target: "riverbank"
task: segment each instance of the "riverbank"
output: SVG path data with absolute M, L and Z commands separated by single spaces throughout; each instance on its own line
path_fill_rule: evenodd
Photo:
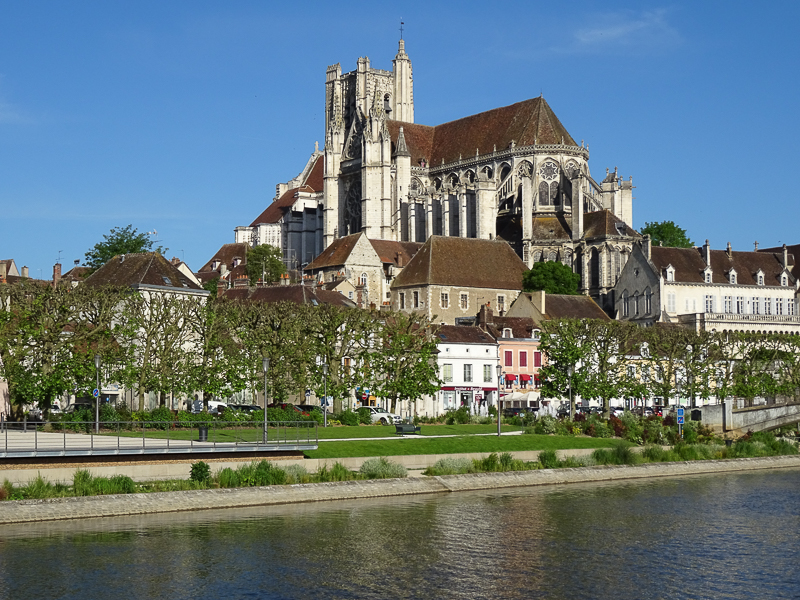
M 603 466 L 539 470 L 519 472 L 487 473 L 381 480 L 353 481 L 250 488 L 229 488 L 158 493 L 11 501 L 3 502 L 0 517 L 1 524 L 122 516 L 246 507 L 426 494 L 607 481 L 785 468 L 800 468 L 800 455 L 787 456 L 666 463 L 650 463 L 632 466 Z

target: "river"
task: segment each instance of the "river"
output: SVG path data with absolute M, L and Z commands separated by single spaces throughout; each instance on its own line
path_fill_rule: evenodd
M 800 597 L 800 470 L 781 470 L 530 488 L 497 491 L 170 514 L 130 518 L 114 518 L 0 527 L 0 599 L 266 598 L 270 599 L 341 598 L 529 598 L 602 599 L 667 598 L 750 599 Z

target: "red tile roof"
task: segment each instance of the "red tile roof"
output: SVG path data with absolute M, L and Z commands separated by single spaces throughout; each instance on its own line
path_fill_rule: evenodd
M 123 286 L 143 286 L 172 287 L 180 289 L 197 291 L 202 289 L 187 277 L 158 252 L 121 255 L 116 256 L 108 261 L 91 275 L 85 279 L 85 284 L 92 286 L 114 285 Z
M 324 192 L 324 159 L 323 155 L 317 156 L 317 158 L 305 182 L 306 186 L 311 188 L 315 192 Z
M 315 285 L 274 285 L 276 286 L 231 288 L 222 292 L 221 297 L 241 301 L 245 300 L 278 303 L 287 301 L 299 304 L 310 304 L 314 305 L 327 304 L 349 307 L 356 307 L 355 303 L 338 292 L 323 289 Z
M 389 263 L 399 267 L 403 267 L 408 264 L 413 257 L 423 245 L 423 243 L 415 242 L 400 242 L 388 240 L 369 240 L 383 264 Z
M 608 209 L 584 214 L 584 238 L 589 239 L 595 237 L 620 236 L 626 236 L 640 238 L 640 235 L 623 221 L 617 217 Z
M 528 269 L 509 244 L 503 241 L 453 237 L 431 236 L 397 277 L 393 283 L 391 288 L 399 288 L 434 284 L 481 288 L 520 290 L 522 286 L 522 275 Z
M 495 109 L 432 127 L 389 120 L 387 124 L 392 139 L 396 142 L 401 125 L 404 130 L 404 136 L 414 166 L 424 157 L 433 169 L 443 161 L 447 163 L 475 155 L 477 150 L 480 155 L 507 149 L 512 142 L 519 146 L 536 144 L 556 144 L 577 145 L 543 98 L 539 97 Z
M 312 271 L 316 269 L 340 266 L 344 265 L 358 240 L 363 235 L 363 232 L 359 232 L 335 240 L 304 269 L 307 271 Z
M 438 343 L 462 343 L 485 344 L 495 344 L 494 338 L 477 326 L 449 325 L 439 325 L 437 333 Z

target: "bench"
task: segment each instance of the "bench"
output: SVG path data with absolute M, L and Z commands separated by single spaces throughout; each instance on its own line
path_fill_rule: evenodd
M 414 434 L 421 431 L 421 428 L 412 424 L 396 424 L 395 426 L 396 430 L 396 434 Z

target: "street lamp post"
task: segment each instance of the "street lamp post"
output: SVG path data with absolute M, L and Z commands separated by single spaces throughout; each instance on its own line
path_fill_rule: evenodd
M 327 382 L 328 364 L 323 362 L 322 368 L 324 379 L 324 396 L 323 403 L 324 401 L 323 412 L 323 427 L 327 427 L 327 406 L 328 402 L 327 397 Z
M 572 380 L 572 376 L 574 372 L 574 367 L 570 365 L 567 369 L 568 376 L 569 378 L 568 382 L 569 394 L 569 408 L 570 420 L 574 420 L 574 410 L 572 398 L 572 386 L 571 384 Z
M 497 435 L 500 436 L 501 434 L 501 418 L 500 395 L 502 372 L 502 367 L 499 363 L 496 367 L 497 377 L 498 381 L 497 394 Z
M 264 442 L 266 445 L 268 439 L 267 432 L 267 371 L 269 371 L 269 358 L 265 356 L 262 362 L 261 366 L 264 367 Z
M 101 358 L 97 353 L 94 358 L 95 365 L 96 369 L 97 387 L 97 394 L 95 398 L 96 402 L 96 420 L 95 425 L 96 433 L 100 434 L 99 433 L 99 413 L 100 391 L 100 374 Z

